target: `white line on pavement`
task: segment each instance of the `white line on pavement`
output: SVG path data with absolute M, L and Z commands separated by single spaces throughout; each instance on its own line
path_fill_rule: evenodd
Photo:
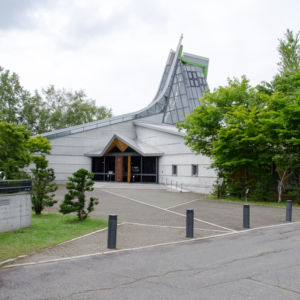
M 0 267 L 3 269 L 8 268 L 12 268 L 22 266 L 31 266 L 39 264 L 49 263 L 62 261 L 80 258 L 90 257 L 98 255 L 114 253 L 118 252 L 122 252 L 136 250 L 148 248 L 153 248 L 155 247 L 168 245 L 185 243 L 213 238 L 219 237 L 223 237 L 236 234 L 244 234 L 250 231 L 253 231 L 268 228 L 291 225 L 300 224 L 300 220 L 299 222 L 293 222 L 276 225 L 267 226 L 265 227 L 255 228 L 247 230 L 231 232 L 218 235 L 214 235 L 206 237 L 199 238 L 195 238 L 187 240 L 174 242 L 165 243 L 154 245 L 145 246 L 134 248 L 115 250 L 109 251 L 90 254 L 70 257 L 67 257 L 56 259 L 46 261 L 34 262 L 32 263 L 18 264 Z
M 165 211 L 171 213 L 186 217 L 185 215 L 175 212 L 156 206 L 146 203 L 130 198 L 125 196 L 121 195 L 108 191 L 102 189 L 100 190 L 117 196 L 122 197 L 129 200 L 152 207 Z M 218 225 L 205 221 L 195 218 L 193 219 L 203 223 L 217 227 L 222 228 L 229 231 L 233 232 L 237 232 L 235 230 L 231 229 Z
M 144 224 L 140 223 L 124 222 L 122 224 L 132 225 L 145 226 L 157 227 L 166 228 L 184 229 L 186 229 L 186 227 L 167 226 L 161 225 Z M 220 230 L 206 229 L 202 229 L 194 228 L 194 230 L 202 231 L 206 231 L 221 232 L 227 232 L 229 231 Z
M 197 199 L 187 202 L 176 205 L 166 208 L 166 210 L 168 210 L 172 208 L 173 208 L 186 204 L 197 201 L 202 199 L 203 198 L 198 198 L 200 199 Z
M 90 257 L 98 255 L 120 252 L 150 248 L 158 246 L 162 246 L 176 244 L 207 239 L 209 238 L 225 236 L 235 234 L 239 232 L 229 232 L 231 233 L 227 233 L 218 235 L 213 235 L 208 237 L 200 238 L 192 238 L 188 240 L 172 242 L 153 245 L 145 246 L 134 248 L 122 249 L 96 253 L 77 256 L 54 259 L 46 261 L 35 262 L 22 264 L 18 264 L 5 266 L 1 267 L 2 269 L 7 268 L 12 268 L 22 266 L 28 266 L 47 263 L 58 262 L 68 260 L 81 258 Z

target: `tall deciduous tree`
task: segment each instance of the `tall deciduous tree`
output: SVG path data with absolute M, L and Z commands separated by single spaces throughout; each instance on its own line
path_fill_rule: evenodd
M 205 155 L 211 158 L 213 162 L 212 166 L 228 175 L 228 179 L 231 183 L 229 189 L 233 194 L 242 195 L 247 188 L 247 184 L 255 186 L 255 192 L 258 198 L 266 198 L 268 191 L 265 190 L 266 180 L 270 180 L 268 175 L 272 159 L 272 155 L 271 146 L 268 139 L 264 134 L 264 127 L 261 123 L 261 119 L 268 117 L 265 108 L 265 101 L 258 95 L 256 90 L 250 86 L 249 82 L 244 75 L 241 81 L 237 79 L 232 80 L 228 80 L 228 86 L 215 89 L 213 93 L 207 94 L 201 99 L 202 104 L 196 108 L 193 113 L 187 116 L 184 123 L 178 124 L 178 129 L 187 129 L 187 134 L 185 137 L 186 143 L 194 152 Z M 237 191 L 237 185 L 243 189 Z
M 47 139 L 40 136 L 31 137 L 31 131 L 27 129 L 26 125 L 19 126 L 14 123 L 0 122 L 0 170 L 5 172 L 7 179 L 19 179 L 30 176 L 24 172 L 24 168 L 28 167 L 33 160 L 34 156 L 32 155 L 35 153 L 46 154 L 50 154 L 50 150 L 51 148 L 50 143 Z
M 112 109 L 109 109 L 104 106 L 97 107 L 96 101 L 88 98 L 83 90 L 75 91 L 68 91 L 64 89 L 55 89 L 54 85 L 50 85 L 47 89 L 43 89 L 42 91 L 45 96 L 45 106 L 47 110 L 48 114 L 48 126 L 47 131 L 65 128 L 72 126 L 78 125 L 103 119 L 112 116 Z
M 0 122 L 0 170 L 5 172 L 7 179 L 19 179 L 25 176 L 23 172 L 22 174 L 22 169 L 26 167 L 30 164 L 31 160 L 31 154 L 27 146 L 27 142 L 30 138 L 31 133 L 26 126 L 19 126 L 14 123 Z
M 299 175 L 300 161 L 300 69 L 296 72 L 285 72 L 282 76 L 275 78 L 274 83 L 276 90 L 272 96 L 268 96 L 268 109 L 273 112 L 273 117 L 269 119 L 266 125 L 266 130 L 268 134 L 274 142 L 273 146 L 276 152 L 272 160 L 277 164 L 277 169 L 280 179 L 278 182 L 279 198 L 279 202 L 281 202 L 281 197 L 283 184 L 283 180 L 292 175 Z
M 66 187 L 69 191 L 65 196 L 63 201 L 60 205 L 60 212 L 64 214 L 68 214 L 73 212 L 77 212 L 77 215 L 80 220 L 86 219 L 90 212 L 94 211 L 94 205 L 98 205 L 98 198 L 90 197 L 89 203 L 87 207 L 85 208 L 86 201 L 86 197 L 85 193 L 88 191 L 93 191 L 94 189 L 92 186 L 94 185 L 94 181 L 92 181 L 94 174 L 82 168 L 77 171 L 73 173 L 73 177 L 68 177 L 69 181 L 66 185 Z
M 0 121 L 4 121 L 10 123 L 15 123 L 19 125 L 26 125 L 33 135 L 35 135 L 55 130 L 99 120 L 112 116 L 112 110 L 103 106 L 97 106 L 96 101 L 87 97 L 84 91 L 67 91 L 64 89 L 57 89 L 52 85 L 43 90 L 41 95 L 37 90 L 32 94 L 21 86 L 18 75 L 0 67 Z
M 280 62 L 278 63 L 280 76 L 281 75 L 282 75 L 286 72 L 297 72 L 300 67 L 300 50 L 299 37 L 300 31 L 296 34 L 294 36 L 293 31 L 287 29 L 287 31 L 284 36 L 284 39 L 279 39 L 279 45 L 277 49 L 280 55 Z
M 1 120 L 10 123 L 18 123 L 18 114 L 20 109 L 21 101 L 23 93 L 23 89 L 20 84 L 19 80 L 19 76 L 15 73 L 10 74 L 10 71 L 3 69 L 0 65 L 0 104 Z

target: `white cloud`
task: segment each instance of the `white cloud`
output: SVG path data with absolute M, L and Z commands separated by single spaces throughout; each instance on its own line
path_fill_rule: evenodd
M 7 11 L 7 17 L 0 22 L 0 65 L 20 75 L 22 85 L 29 90 L 39 89 L 51 83 L 58 87 L 77 89 L 84 89 L 89 97 L 96 99 L 98 104 L 112 107 L 115 115 L 131 112 L 147 106 L 155 95 L 167 56 L 170 48 L 176 48 L 180 34 L 184 33 L 184 51 L 210 58 L 209 74 L 208 81 L 211 88 L 226 84 L 228 77 L 239 77 L 245 73 L 254 85 L 263 80 L 270 80 L 277 70 L 276 62 L 279 60 L 277 52 L 278 38 L 282 38 L 287 28 L 296 31 L 300 30 L 298 14 L 300 7 L 299 1 L 270 1 L 222 1 L 218 0 L 206 1 L 157 1 L 86 1 L 26 1 L 0 0 L 0 12 Z M 18 2 L 27 4 L 12 6 Z

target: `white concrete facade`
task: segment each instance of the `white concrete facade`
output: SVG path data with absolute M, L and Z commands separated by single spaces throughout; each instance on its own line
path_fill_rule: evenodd
M 134 125 L 132 120 L 124 123 L 109 126 L 55 139 L 51 141 L 52 148 L 51 155 L 46 156 L 49 161 L 49 167 L 54 169 L 57 183 L 63 184 L 67 182 L 72 173 L 83 167 L 91 172 L 91 158 L 84 155 L 86 153 L 100 148 L 104 148 L 114 134 L 121 134 L 133 139 L 137 139 L 163 152 L 163 156 L 159 157 L 159 164 L 158 169 L 159 183 L 166 183 L 166 180 L 175 182 L 190 191 L 201 193 L 209 193 L 213 184 L 217 177 L 214 171 L 209 168 L 211 164 L 208 158 L 201 155 L 196 155 L 184 144 L 184 140 L 182 135 L 165 132 L 157 129 L 147 128 L 138 125 Z M 156 125 L 160 123 L 152 123 L 153 117 L 143 118 L 143 124 Z M 198 176 L 192 176 L 192 165 L 197 165 L 198 169 Z M 172 176 L 172 165 L 177 165 L 177 176 Z

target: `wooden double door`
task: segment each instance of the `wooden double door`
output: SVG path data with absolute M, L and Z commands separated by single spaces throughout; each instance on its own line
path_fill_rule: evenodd
M 127 182 L 130 183 L 131 171 L 131 156 L 126 157 L 120 156 L 116 156 L 116 182 L 123 182 L 124 169 L 123 164 L 124 159 L 128 159 L 127 164 Z

